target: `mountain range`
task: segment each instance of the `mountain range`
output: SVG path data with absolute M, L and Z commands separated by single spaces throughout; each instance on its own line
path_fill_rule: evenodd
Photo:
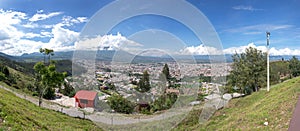
M 223 56 L 213 55 L 176 55 L 172 56 L 168 55 L 154 56 L 136 55 L 129 53 L 125 51 L 103 50 L 100 50 L 96 52 L 80 50 L 81 51 L 55 52 L 55 56 L 51 56 L 51 59 L 56 60 L 72 60 L 73 58 L 77 58 L 79 57 L 85 59 L 94 59 L 97 61 L 130 61 L 131 63 L 156 62 L 172 62 L 179 61 L 188 62 L 186 61 L 201 63 L 208 63 L 213 61 L 211 60 L 215 60 L 224 59 L 229 63 L 232 62 L 231 54 L 227 54 Z M 22 54 L 24 55 L 18 56 L 13 56 L 5 54 L 0 52 L 0 56 L 7 58 L 14 61 L 21 62 L 32 62 L 43 61 L 44 57 L 44 55 L 40 53 Z M 290 55 L 284 55 L 282 56 L 270 56 L 270 60 L 273 61 L 284 60 L 288 60 L 292 58 L 292 56 Z M 299 59 L 300 57 L 300 56 L 295 56 Z

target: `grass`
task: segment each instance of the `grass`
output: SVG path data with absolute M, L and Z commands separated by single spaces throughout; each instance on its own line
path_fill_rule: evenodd
M 71 130 L 69 131 L 76 130 L 102 130 L 93 123 L 92 121 L 76 118 L 70 117 L 64 114 L 54 111 L 47 109 L 41 108 L 27 101 L 17 97 L 13 94 L 5 90 L 1 89 L 0 90 L 1 97 L 0 102 L 0 130 Z
M 287 130 L 296 104 L 300 93 L 300 77 L 298 77 L 273 86 L 270 90 L 270 92 L 263 90 L 256 92 L 251 95 L 238 99 L 234 99 L 229 102 L 228 106 L 216 112 L 212 118 L 204 125 L 196 124 L 195 125 L 195 121 L 199 120 L 193 117 L 188 117 L 187 120 L 183 121 L 179 124 L 175 130 Z M 264 122 L 268 122 L 268 126 L 264 126 Z M 197 115 L 197 111 L 191 114 Z M 200 112 L 198 110 L 198 115 Z

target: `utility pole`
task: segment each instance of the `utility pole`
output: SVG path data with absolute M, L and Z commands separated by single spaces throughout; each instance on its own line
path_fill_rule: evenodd
M 270 76 L 269 63 L 269 42 L 270 32 L 266 32 L 267 40 L 267 90 L 269 93 L 270 87 L 270 77 L 269 74 Z

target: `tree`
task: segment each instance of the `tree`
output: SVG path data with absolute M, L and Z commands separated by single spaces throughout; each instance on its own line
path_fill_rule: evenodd
M 162 110 L 170 109 L 177 100 L 178 96 L 177 97 L 176 93 L 167 93 L 169 94 L 164 94 L 157 98 L 151 105 L 151 111 L 154 112 Z
M 44 62 L 46 65 L 46 54 L 48 57 L 48 64 L 50 64 L 51 60 L 51 56 L 55 55 L 54 54 L 54 50 L 45 48 L 43 49 L 44 48 L 40 48 L 39 52 L 40 50 L 40 54 L 41 52 L 44 56 Z
M 73 97 L 75 94 L 76 93 L 74 88 L 68 83 L 67 82 L 63 82 L 63 87 L 65 88 L 60 91 L 60 92 L 65 95 L 71 97 Z
M 295 77 L 300 75 L 300 63 L 298 59 L 298 57 L 297 59 L 294 55 L 291 60 L 290 58 L 289 64 L 289 68 L 291 72 L 291 74 Z
M 121 96 L 121 95 L 116 94 L 112 94 L 108 99 L 108 103 L 112 109 L 113 109 L 117 112 L 129 114 L 133 112 L 134 108 L 134 104 L 130 101 L 129 101 Z
M 2 81 L 7 80 L 7 79 L 9 76 L 9 71 L 7 67 L 3 65 L 0 64 L 0 81 Z
M 169 68 L 167 64 L 165 64 L 163 68 L 162 72 L 166 79 L 167 80 L 169 81 L 170 77 L 171 77 L 169 72 Z
M 143 73 L 143 75 L 138 84 L 138 87 L 136 89 L 141 92 L 148 92 L 151 88 L 150 84 L 149 75 L 147 70 L 146 69 Z
M 42 101 L 42 97 L 47 98 L 45 99 L 50 99 L 54 97 L 54 89 L 52 88 L 59 87 L 60 87 L 64 80 L 64 79 L 67 75 L 67 73 L 65 72 L 61 73 L 56 71 L 56 68 L 54 63 L 47 63 L 50 65 L 46 66 L 44 62 L 38 62 L 34 65 L 35 77 L 35 85 L 37 89 L 39 98 L 39 106 L 41 105 Z M 49 51 L 51 52 L 53 53 L 53 49 Z M 48 51 L 47 52 L 47 53 L 50 52 Z
M 267 55 L 261 51 L 256 49 L 257 48 L 250 47 L 248 48 L 247 48 L 245 53 L 237 54 L 237 53 L 232 56 L 233 60 L 232 69 L 228 78 L 228 84 L 232 87 L 238 87 L 242 93 L 250 94 L 251 92 L 260 90 L 259 89 L 259 87 L 262 87 L 266 85 L 266 57 Z

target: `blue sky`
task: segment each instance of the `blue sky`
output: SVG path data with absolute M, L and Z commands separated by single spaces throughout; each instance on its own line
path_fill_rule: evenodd
M 53 48 L 58 51 L 63 51 L 74 50 L 76 43 L 79 39 L 80 33 L 89 22 L 94 19 L 95 14 L 101 9 L 114 2 L 110 0 L 24 0 L 0 0 L 0 51 L 12 55 L 18 55 L 35 52 L 40 48 Z M 215 29 L 222 43 L 224 53 L 242 52 L 246 47 L 251 46 L 257 47 L 258 49 L 265 50 L 266 39 L 265 32 L 270 30 L 271 34 L 271 54 L 276 55 L 300 55 L 300 14 L 300 1 L 298 0 L 263 0 L 188 0 L 188 2 L 194 6 L 205 15 Z M 206 46 L 200 39 L 196 37 L 195 33 L 184 24 L 168 17 L 157 15 L 139 15 L 122 21 L 112 28 L 105 37 L 105 44 L 117 47 L 124 43 L 134 43 L 139 46 L 160 48 L 164 44 L 165 48 L 174 47 L 174 43 L 179 42 L 174 49 L 169 51 L 186 54 L 205 54 L 205 50 L 212 49 Z M 178 6 L 176 13 L 184 15 L 182 10 L 175 2 L 162 5 L 158 5 L 162 8 L 168 6 Z M 94 30 L 97 36 L 104 37 L 101 33 L 97 34 L 98 30 Z M 148 35 L 151 39 L 140 39 Z M 122 6 L 113 10 L 123 10 Z M 165 38 L 171 39 L 169 41 L 161 40 Z M 100 18 L 98 22 L 110 20 L 104 20 Z M 137 9 L 142 8 L 142 3 L 140 7 L 136 7 Z M 166 42 L 163 44 L 158 42 Z

